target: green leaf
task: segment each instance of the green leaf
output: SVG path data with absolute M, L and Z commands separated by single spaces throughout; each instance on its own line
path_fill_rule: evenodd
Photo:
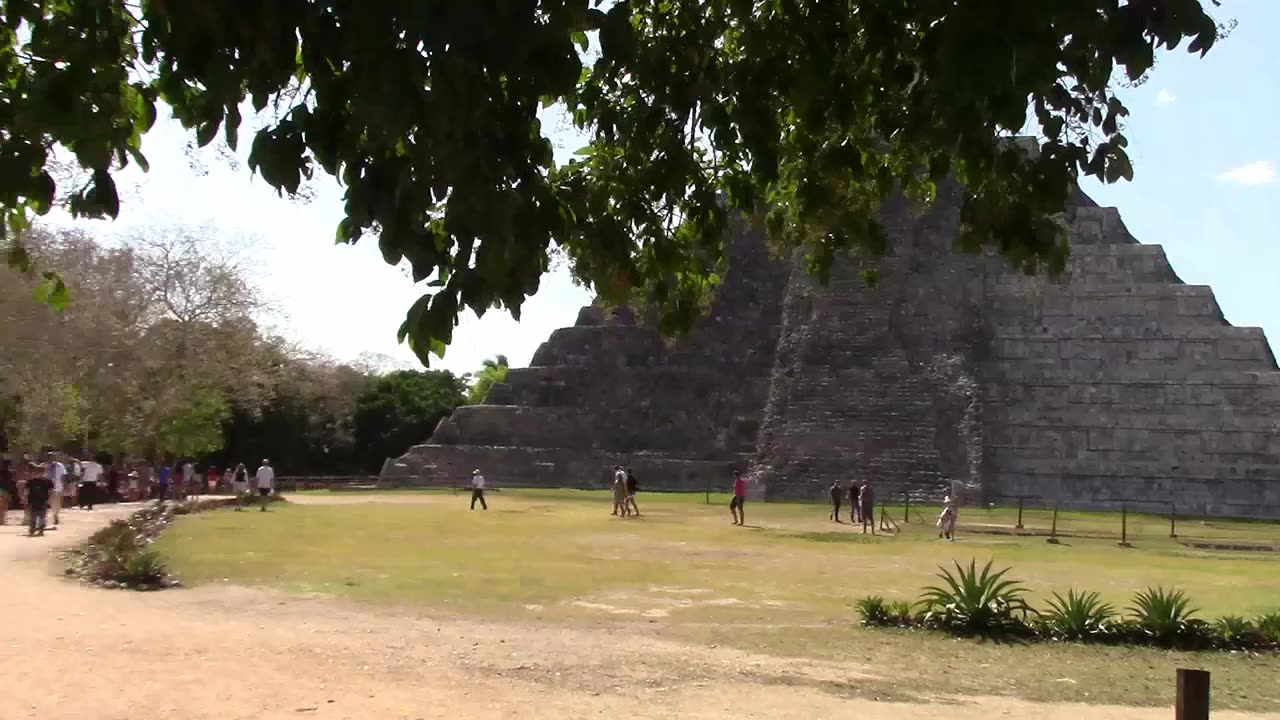
M 70 292 L 61 279 L 59 278 L 54 283 L 52 291 L 48 297 L 48 302 L 55 310 L 62 311 L 69 305 L 71 298 Z

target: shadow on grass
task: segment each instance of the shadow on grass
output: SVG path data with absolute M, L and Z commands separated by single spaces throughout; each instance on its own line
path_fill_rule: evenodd
M 795 539 L 814 542 L 831 543 L 846 543 L 857 544 L 874 542 L 881 538 L 892 537 L 885 535 L 874 535 L 857 532 L 821 531 L 787 531 L 783 530 L 771 533 L 783 538 Z

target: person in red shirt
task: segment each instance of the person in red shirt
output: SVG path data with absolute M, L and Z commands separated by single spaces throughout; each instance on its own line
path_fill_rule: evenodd
M 730 508 L 734 519 L 733 524 L 740 525 L 744 525 L 745 521 L 745 514 L 744 505 L 746 497 L 746 482 L 743 473 L 739 472 L 735 476 L 733 484 L 733 497 L 730 504 Z

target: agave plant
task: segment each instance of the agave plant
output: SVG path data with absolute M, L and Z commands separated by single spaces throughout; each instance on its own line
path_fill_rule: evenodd
M 1280 609 L 1276 609 L 1260 615 L 1255 619 L 1254 624 L 1259 634 L 1265 642 L 1278 646 L 1280 646 Z
M 1055 592 L 1047 602 L 1049 610 L 1040 614 L 1042 625 L 1047 633 L 1052 637 L 1069 640 L 1086 640 L 1097 639 L 1107 633 L 1116 617 L 1116 612 L 1113 606 L 1100 600 L 1099 594 L 1095 592 L 1078 592 L 1072 589 L 1068 591 L 1065 597 Z
M 1264 644 L 1265 640 L 1252 621 L 1240 616 L 1231 615 L 1219 618 L 1215 622 L 1213 628 L 1217 641 L 1223 646 L 1229 648 L 1251 648 Z
M 916 614 L 914 610 L 915 604 L 909 601 L 900 600 L 890 603 L 889 608 L 890 621 L 894 624 L 903 627 L 910 627 L 916 624 Z
M 862 624 L 868 626 L 885 626 L 891 624 L 891 615 L 888 602 L 882 596 L 872 595 L 857 600 L 855 606 L 862 617 Z
M 1153 642 L 1166 646 L 1193 644 L 1203 636 L 1206 625 L 1195 617 L 1197 609 L 1190 607 L 1190 601 L 1183 591 L 1176 589 L 1166 589 L 1160 586 L 1136 593 L 1131 610 L 1140 632 Z
M 926 610 L 925 623 L 961 634 L 991 635 L 1016 633 L 1026 630 L 1026 617 L 1034 612 L 1023 598 L 1026 588 L 1016 581 L 1003 578 L 1008 568 L 993 573 L 990 560 L 981 571 L 977 571 L 975 561 L 971 560 L 967 569 L 956 563 L 956 574 L 941 566 L 939 576 L 945 585 L 926 587 L 920 603 Z

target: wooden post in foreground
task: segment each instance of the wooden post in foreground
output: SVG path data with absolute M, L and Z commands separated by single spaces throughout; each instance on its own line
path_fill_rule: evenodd
M 1210 675 L 1209 671 L 1185 669 L 1179 668 L 1176 674 L 1176 691 L 1175 720 L 1209 720 L 1209 701 Z
M 1050 535 L 1046 542 L 1052 544 L 1059 544 L 1060 542 L 1056 535 L 1056 526 L 1059 506 L 1057 502 L 1055 502 L 1053 513 L 1051 531 Z

